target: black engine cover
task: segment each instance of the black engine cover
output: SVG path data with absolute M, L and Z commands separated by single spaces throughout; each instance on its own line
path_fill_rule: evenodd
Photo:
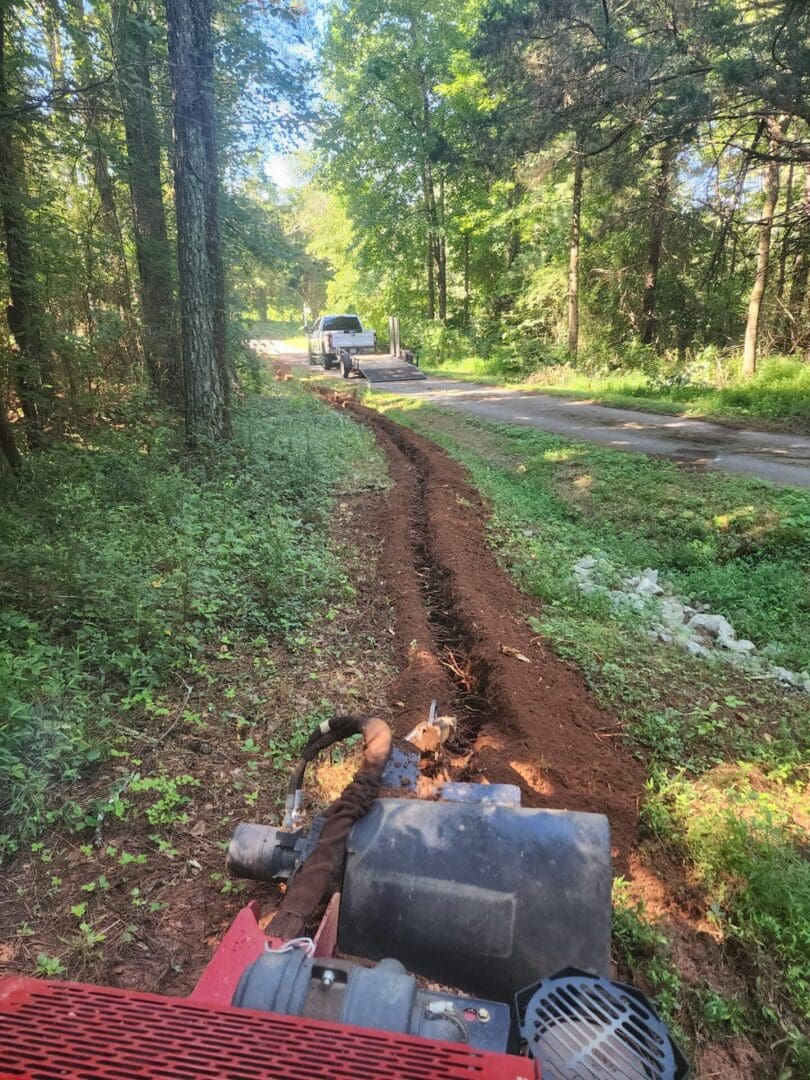
M 604 815 L 490 805 L 382 799 L 355 825 L 349 839 L 340 910 L 338 942 L 342 952 L 371 959 L 394 956 L 410 970 L 467 992 L 508 1000 L 520 989 L 571 965 L 607 977 L 610 965 L 611 873 L 609 826 Z

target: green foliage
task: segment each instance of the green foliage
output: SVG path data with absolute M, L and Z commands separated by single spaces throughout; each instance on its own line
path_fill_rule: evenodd
M 725 934 L 756 956 L 763 975 L 759 990 L 770 1000 L 773 994 L 770 984 L 777 983 L 800 1015 L 810 1012 L 810 982 L 806 961 L 810 951 L 810 864 L 801 849 L 802 833 L 795 820 L 805 797 L 805 788 L 763 781 L 762 776 L 742 767 L 733 770 L 721 769 L 696 782 L 679 775 L 669 780 L 662 779 L 651 795 L 650 803 L 664 806 L 657 820 L 666 823 L 664 837 L 668 843 L 681 843 L 711 901 L 710 912 Z
M 414 410 L 411 401 L 397 417 L 423 428 L 462 460 L 495 507 L 497 536 L 527 590 L 560 607 L 590 611 L 604 619 L 600 598 L 584 600 L 574 587 L 572 575 L 560 574 L 560 567 L 571 567 L 582 555 L 603 553 L 615 568 L 617 578 L 652 566 L 684 601 L 707 603 L 759 646 L 778 646 L 779 662 L 802 671 L 810 662 L 805 626 L 809 602 L 806 566 L 810 563 L 810 495 L 798 489 L 782 488 L 717 472 L 706 473 L 697 487 L 690 473 L 671 463 L 567 440 L 528 428 L 488 423 L 425 409 Z
M 677 1027 L 677 1017 L 682 1005 L 682 983 L 671 957 L 671 949 L 668 936 L 647 917 L 643 903 L 630 899 L 628 883 L 621 876 L 613 881 L 613 909 L 612 940 L 619 962 L 630 971 L 633 979 L 643 978 L 649 981 L 653 989 L 657 1006 L 662 1017 L 671 1027 Z
M 498 344 L 459 335 L 441 350 L 425 345 L 419 362 L 428 371 L 456 379 L 503 384 L 523 384 L 536 391 L 568 397 L 598 400 L 608 405 L 655 412 L 724 418 L 761 420 L 795 429 L 810 425 L 810 366 L 796 359 L 774 356 L 761 361 L 755 377 L 744 381 L 740 376 L 739 356 L 733 353 L 726 355 L 711 349 L 704 350 L 686 366 L 666 355 L 656 356 L 644 347 L 616 349 L 610 346 L 584 349 L 576 367 L 566 361 L 564 350 L 536 339 L 527 338 L 521 329 Z
M 122 710 L 136 711 L 158 725 L 165 710 L 159 701 L 172 674 L 198 669 L 206 651 L 230 635 L 265 633 L 292 641 L 327 612 L 345 582 L 325 538 L 331 495 L 352 461 L 350 484 L 378 483 L 383 475 L 368 433 L 292 384 L 274 384 L 265 397 L 249 399 L 236 414 L 233 443 L 215 449 L 205 461 L 184 455 L 178 430 L 164 418 L 148 423 L 140 413 L 118 415 L 113 422 L 31 460 L 19 481 L 5 479 L 0 508 L 0 598 L 4 607 L 0 653 L 0 710 L 7 719 L 0 740 L 1 811 L 7 822 L 3 845 L 14 848 L 14 833 L 31 834 L 42 822 L 52 781 L 73 779 L 116 739 Z M 120 791 L 89 815 L 68 802 L 63 811 L 78 828 L 127 810 Z
M 330 268 L 329 302 L 358 311 L 380 328 L 387 314 L 401 315 L 405 341 L 419 344 L 431 367 L 515 379 L 544 368 L 543 383 L 561 382 L 605 395 L 717 415 L 808 418 L 806 385 L 798 377 L 776 386 L 767 378 L 749 387 L 727 376 L 726 351 L 741 348 L 756 262 L 767 137 L 758 118 L 805 134 L 808 119 L 799 88 L 806 72 L 807 5 L 791 5 L 788 22 L 778 5 L 739 13 L 739 5 L 690 5 L 672 19 L 664 7 L 632 2 L 610 11 L 598 0 L 539 5 L 531 0 L 501 0 L 423 11 L 405 0 L 333 2 L 321 58 L 331 110 L 312 169 L 315 184 L 299 197 L 310 251 Z M 779 141 L 781 192 L 771 244 L 771 271 L 758 329 L 761 353 L 802 355 L 807 349 L 807 228 L 800 209 L 804 188 L 800 134 Z M 578 257 L 578 351 L 569 352 L 568 297 L 575 161 L 583 165 Z M 440 282 L 447 271 L 447 318 L 438 309 Z M 711 354 L 719 357 L 721 370 L 699 377 Z
M 182 810 L 191 800 L 179 790 L 183 787 L 198 787 L 200 781 L 189 775 L 171 777 L 163 774 L 153 777 L 141 777 L 136 774 L 130 784 L 130 790 L 135 793 L 150 792 L 158 795 L 145 810 L 145 815 L 149 823 L 154 826 L 180 824 L 185 824 L 188 820 L 188 815 Z M 131 856 L 128 861 L 136 861 Z M 122 866 L 124 863 L 124 856 L 122 856 Z
M 42 951 L 37 954 L 36 973 L 46 978 L 51 978 L 65 974 L 66 970 L 59 957 L 50 956 Z

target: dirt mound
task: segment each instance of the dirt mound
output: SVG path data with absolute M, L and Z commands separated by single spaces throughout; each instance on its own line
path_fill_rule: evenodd
M 350 396 L 331 393 L 326 398 L 372 428 L 388 458 L 394 485 L 384 521 L 377 523 L 385 537 L 382 566 L 396 613 L 396 634 L 401 673 L 390 691 L 398 736 L 426 715 L 432 698 L 461 717 L 461 744 L 468 738 L 471 752 L 457 760 L 462 774 L 520 786 L 525 805 L 606 813 L 611 823 L 615 857 L 621 871 L 636 840 L 639 795 L 643 785 L 643 765 L 621 746 L 619 723 L 595 704 L 576 669 L 558 658 L 529 628 L 525 617 L 537 610 L 497 564 L 484 539 L 486 511 L 476 490 L 466 480 L 462 468 L 431 442 L 366 408 Z

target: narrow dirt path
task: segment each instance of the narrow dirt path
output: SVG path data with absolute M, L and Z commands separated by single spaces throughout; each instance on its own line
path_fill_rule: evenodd
M 643 782 L 643 765 L 621 746 L 619 723 L 595 704 L 576 669 L 555 656 L 543 640 L 533 635 L 526 621 L 534 604 L 517 590 L 485 544 L 485 507 L 458 465 L 433 444 L 357 403 L 352 396 L 324 392 L 325 398 L 371 428 L 387 456 L 394 486 L 380 520 L 368 524 L 384 538 L 382 568 L 396 615 L 396 638 L 400 672 L 390 692 L 396 734 L 401 736 L 426 716 L 432 698 L 459 718 L 459 731 L 451 747 L 456 778 L 473 777 L 519 785 L 525 805 L 606 813 L 610 821 L 617 872 L 623 873 L 636 839 L 639 798 Z

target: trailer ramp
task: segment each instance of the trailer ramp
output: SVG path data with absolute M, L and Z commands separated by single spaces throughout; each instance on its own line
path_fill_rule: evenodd
M 357 356 L 357 367 L 360 373 L 371 384 L 395 383 L 408 381 L 423 380 L 428 378 L 417 366 L 398 357 Z

